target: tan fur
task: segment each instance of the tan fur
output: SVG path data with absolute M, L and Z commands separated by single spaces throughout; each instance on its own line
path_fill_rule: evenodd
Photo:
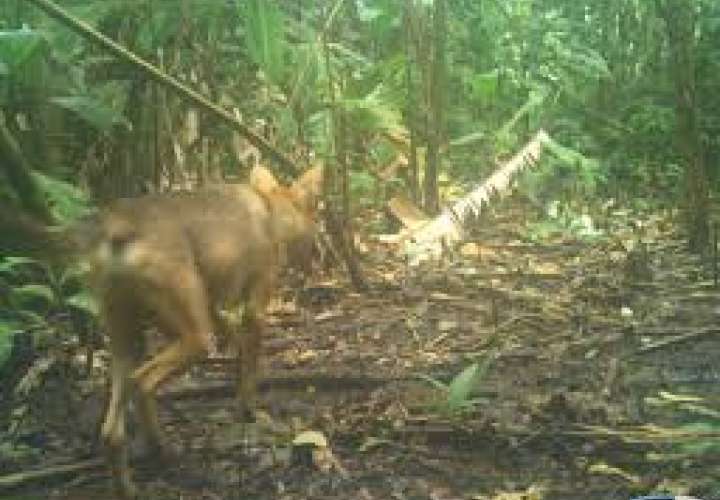
M 127 499 L 135 495 L 127 462 L 126 439 L 126 413 L 132 385 L 136 388 L 139 422 L 151 446 L 158 451 L 163 451 L 154 396 L 159 385 L 186 369 L 191 362 L 207 355 L 215 341 L 213 336 L 228 329 L 221 319 L 220 310 L 233 310 L 244 304 L 243 331 L 238 336 L 240 384 L 237 392 L 244 409 L 252 410 L 255 404 L 259 354 L 265 309 L 273 290 L 286 248 L 307 240 L 314 232 L 312 208 L 321 182 L 320 168 L 309 169 L 291 188 L 281 187 L 268 170 L 256 166 L 247 185 L 228 185 L 211 187 L 200 192 L 119 200 L 107 208 L 93 221 L 91 235 L 84 243 L 91 268 L 91 284 L 99 300 L 112 354 L 111 387 L 107 413 L 101 429 L 118 495 Z M 169 340 L 168 344 L 148 360 L 136 367 L 143 329 L 149 323 L 155 325 Z

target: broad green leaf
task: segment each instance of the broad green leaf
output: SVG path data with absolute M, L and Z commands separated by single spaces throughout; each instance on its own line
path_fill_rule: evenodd
M 39 172 L 33 172 L 33 176 L 47 198 L 52 211 L 57 220 L 63 223 L 69 222 L 77 219 L 88 212 L 90 203 L 87 194 L 72 184 L 46 175 Z
M 497 69 L 487 73 L 479 73 L 474 75 L 469 81 L 472 97 L 484 103 L 489 103 L 496 98 L 499 80 L 498 77 L 499 73 Z
M 385 97 L 384 87 L 381 83 L 370 93 L 364 97 L 359 99 L 349 98 L 339 99 L 338 103 L 349 115 L 354 128 L 361 131 L 374 131 L 385 130 L 392 131 L 402 129 L 402 119 L 399 109 L 391 103 Z
M 10 76 L 20 69 L 35 57 L 39 56 L 42 52 L 45 40 L 38 32 L 27 29 L 20 29 L 22 30 L 0 31 L 0 58 Z
M 22 309 L 15 312 L 20 322 L 26 327 L 35 328 L 39 327 L 43 328 L 47 328 L 48 322 L 45 314 L 36 312 L 28 309 Z
M 99 317 L 99 307 L 97 302 L 91 294 L 85 290 L 70 297 L 65 300 L 66 305 L 94 317 Z
M 469 398 L 471 393 L 474 389 L 479 381 L 485 376 L 493 360 L 492 356 L 488 355 L 482 362 L 473 363 L 467 367 L 452 380 L 448 387 L 448 406 L 451 411 L 457 411 L 467 406 L 471 401 Z
M 686 437 L 676 439 L 676 443 L 679 449 L 688 454 L 693 455 L 702 455 L 711 454 L 716 455 L 720 449 L 720 441 L 717 439 L 713 439 L 706 436 L 701 437 Z M 720 430 L 720 424 L 716 421 L 704 421 L 702 422 L 688 423 L 677 428 L 677 430 L 690 434 L 694 433 L 699 434 L 717 434 Z
M 13 341 L 13 337 L 20 329 L 20 325 L 14 321 L 0 318 L 0 369 L 2 367 L 9 357 L 12 351 Z
M 28 300 L 40 299 L 46 303 L 46 305 L 50 305 L 54 303 L 56 299 L 55 293 L 49 286 L 40 284 L 25 284 L 11 289 L 10 293 L 12 298 L 23 301 Z
M 76 114 L 90 125 L 102 131 L 108 131 L 117 125 L 121 125 L 129 129 L 130 125 L 126 118 L 102 102 L 90 96 L 78 95 L 79 96 L 55 97 L 50 99 L 50 101 Z
M 18 272 L 20 268 L 31 266 L 44 266 L 40 261 L 31 258 L 20 256 L 8 256 L 0 260 L 0 274 L 7 274 L 12 275 Z
M 361 2 L 358 6 L 358 15 L 361 22 L 368 24 L 369 29 L 368 36 L 372 39 L 382 42 L 386 40 L 389 35 L 400 26 L 401 21 L 400 10 L 401 8 L 400 3 L 395 0 L 375 0 L 373 6 L 367 5 Z
M 286 49 L 284 29 L 284 16 L 274 1 L 263 0 L 247 0 L 244 11 L 246 42 L 249 54 L 255 63 L 263 70 L 269 81 L 277 85 L 284 83 L 284 76 L 286 67 L 284 58 Z
M 478 379 L 478 375 L 480 368 L 479 363 L 473 363 L 460 372 L 451 382 L 448 387 L 448 406 L 451 411 L 456 411 L 461 409 L 466 403 Z

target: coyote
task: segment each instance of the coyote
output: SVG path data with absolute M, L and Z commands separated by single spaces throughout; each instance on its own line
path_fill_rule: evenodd
M 239 399 L 244 416 L 254 408 L 264 313 L 288 247 L 315 237 L 314 210 L 322 182 L 321 167 L 308 170 L 290 187 L 281 187 L 267 168 L 255 167 L 247 184 L 211 186 L 196 192 L 154 195 L 115 201 L 104 209 L 78 233 L 76 246 L 80 247 L 90 267 L 90 285 L 99 302 L 111 354 L 111 385 L 107 411 L 101 430 L 117 494 L 122 498 L 134 498 L 136 494 L 129 470 L 126 440 L 126 413 L 132 388 L 135 392 L 138 421 L 151 450 L 164 453 L 154 394 L 159 385 L 186 369 L 193 361 L 207 355 L 214 345 L 216 335 L 229 330 L 219 313 L 244 305 L 242 331 L 235 340 L 239 356 Z M 137 365 L 143 353 L 143 329 L 152 324 L 170 340 L 150 359 Z

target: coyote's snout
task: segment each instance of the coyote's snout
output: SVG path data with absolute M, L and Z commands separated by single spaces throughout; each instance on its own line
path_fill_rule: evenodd
M 226 329 L 218 311 L 244 305 L 243 327 L 234 344 L 238 347 L 240 380 L 238 395 L 245 409 L 252 409 L 255 403 L 259 353 L 265 308 L 273 290 L 285 248 L 312 236 L 314 231 L 314 205 L 321 184 L 321 169 L 310 169 L 291 187 L 281 187 L 268 170 L 260 167 L 253 171 L 248 184 L 218 186 L 191 193 L 148 196 L 117 201 L 103 211 L 93 223 L 90 241 L 85 243 L 91 269 L 91 284 L 99 300 L 112 354 L 111 388 L 107 412 L 101 431 L 118 494 L 126 499 L 135 496 L 127 462 L 126 439 L 126 414 L 132 387 L 136 389 L 138 421 L 152 449 L 163 452 L 154 394 L 160 384 L 184 370 L 193 361 L 206 355 L 213 344 L 215 334 Z M 150 359 L 137 366 L 143 351 L 138 349 L 149 321 L 168 338 L 169 343 Z

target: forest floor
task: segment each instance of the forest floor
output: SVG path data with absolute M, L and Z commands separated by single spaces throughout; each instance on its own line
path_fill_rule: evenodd
M 366 241 L 359 246 L 371 291 L 356 294 L 342 281 L 315 281 L 301 297 L 302 309 L 285 303 L 273 311 L 263 359 L 262 413 L 254 425 L 236 423 L 232 364 L 227 360 L 206 361 L 169 387 L 161 395 L 162 421 L 168 438 L 181 453 L 172 464 L 162 468 L 134 458 L 135 477 L 146 499 L 468 499 L 487 500 L 584 499 L 621 500 L 660 491 L 720 499 L 718 370 L 720 294 L 714 282 L 712 265 L 687 252 L 675 225 L 663 214 L 608 210 L 600 226 L 606 235 L 590 240 L 573 239 L 564 232 L 528 243 L 528 211 L 507 203 L 483 220 L 455 258 L 411 271 L 397 258 L 398 250 Z M 103 358 L 98 356 L 98 375 L 87 378 L 57 362 L 14 402 L 12 443 L 23 443 L 34 452 L 0 461 L 0 474 L 54 469 L 60 464 L 77 463 L 80 470 L 32 480 L 2 498 L 50 498 L 59 500 L 109 498 L 108 472 L 91 460 L 98 455 L 94 443 L 103 403 Z M 475 362 L 481 368 L 473 395 L 464 395 L 462 379 L 444 393 L 433 380 L 447 383 Z M 311 453 L 290 443 L 307 429 L 318 433 L 303 435 L 318 445 Z

